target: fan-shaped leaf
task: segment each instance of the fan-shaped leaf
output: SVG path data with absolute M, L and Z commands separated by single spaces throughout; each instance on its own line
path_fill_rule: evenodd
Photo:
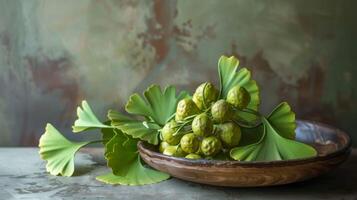
M 229 57 L 229 58 L 225 56 L 221 56 L 218 63 L 218 69 L 220 81 L 220 97 L 225 99 L 230 89 L 236 85 L 243 87 L 249 92 L 251 99 L 250 103 L 248 104 L 247 108 L 257 111 L 259 107 L 260 101 L 259 93 L 260 94 L 259 88 L 256 82 L 251 79 L 251 73 L 248 69 L 244 68 L 240 69 L 237 73 L 238 66 L 239 64 L 239 60 L 233 56 Z M 249 122 L 256 120 L 256 116 L 239 111 L 238 110 L 235 116 Z
M 163 93 L 158 85 L 152 85 L 144 92 L 145 100 L 140 96 L 136 93 L 130 96 L 129 100 L 126 105 L 126 110 L 128 113 L 140 115 L 145 117 L 161 126 L 162 126 L 166 123 L 167 119 L 171 117 L 173 113 L 175 113 L 177 102 L 186 96 L 187 96 L 187 92 L 182 92 L 176 97 L 176 89 L 172 86 L 167 87 Z
M 225 98 L 227 95 L 229 90 L 242 80 L 240 76 L 239 78 L 236 73 L 239 64 L 239 60 L 233 56 L 229 57 L 229 58 L 225 56 L 221 56 L 218 62 L 218 70 L 220 81 L 220 97 Z M 248 80 L 245 80 L 246 83 L 248 81 L 250 77 L 248 77 Z
M 90 143 L 91 142 L 72 142 L 68 140 L 54 127 L 50 124 L 47 124 L 46 128 L 46 132 L 41 136 L 39 144 L 41 158 L 47 161 L 46 168 L 48 172 L 53 175 L 71 176 L 74 171 L 74 157 L 76 152 L 82 147 Z
M 239 146 L 244 146 L 258 142 L 262 137 L 263 135 L 264 130 L 262 129 L 265 128 L 261 125 L 258 125 L 258 126 L 251 128 L 249 128 L 241 127 L 241 139 L 239 143 Z
M 96 177 L 96 179 L 105 183 L 110 184 L 133 185 L 131 186 L 142 185 L 151 184 L 160 182 L 166 180 L 170 177 L 169 175 L 149 168 L 144 167 L 141 163 L 140 158 L 136 159 L 135 167 L 130 168 L 126 176 L 119 176 L 115 175 L 112 173 L 110 173 Z
M 120 130 L 115 130 L 116 134 L 106 145 L 105 154 L 105 156 L 108 162 L 108 166 L 112 169 L 114 174 L 122 176 L 126 174 L 129 169 L 130 164 L 132 164 L 138 156 L 137 149 L 136 145 L 138 141 L 137 139 L 133 139 L 119 131 Z
M 101 128 L 102 137 L 102 141 L 103 145 L 106 145 L 115 135 L 114 128 L 103 128 L 102 130 Z
M 105 156 L 108 161 L 108 166 L 112 168 L 112 173 L 105 175 L 97 177 L 98 180 L 108 183 L 113 184 L 136 185 L 141 185 L 154 183 L 168 179 L 170 175 L 148 168 L 144 167 L 141 162 L 139 154 L 137 148 L 137 144 L 138 140 L 130 137 L 117 130 L 115 135 L 106 145 Z
M 251 144 L 234 148 L 231 150 L 230 154 L 233 159 L 243 161 L 265 161 L 280 160 L 297 159 L 310 157 L 318 155 L 317 154 L 316 150 L 312 147 L 303 143 L 289 139 L 294 136 L 295 126 L 295 114 L 291 110 L 290 106 L 284 102 L 277 107 L 271 114 L 268 119 L 263 118 L 263 124 L 256 128 L 251 130 L 262 131 L 262 137 L 258 142 Z M 244 138 L 244 134 L 242 138 Z
M 295 114 L 291 109 L 291 108 L 287 102 L 283 102 L 275 108 L 270 115 L 268 119 L 270 123 L 277 131 L 280 135 L 286 138 L 291 139 L 295 139 L 295 131 L 297 124 L 296 126 L 295 118 Z
M 108 117 L 111 121 L 111 125 L 116 128 L 120 129 L 123 132 L 133 137 L 134 138 L 139 138 L 148 142 L 152 144 L 157 145 L 159 141 L 158 137 L 159 133 L 160 126 L 154 123 L 145 121 L 141 121 L 133 119 L 118 112 L 113 110 L 109 110 L 108 115 Z
M 237 85 L 245 88 L 249 93 L 251 97 L 250 107 L 255 110 L 256 110 L 259 105 L 260 101 L 259 94 L 259 89 L 255 81 L 251 79 L 251 73 L 248 69 L 244 68 L 240 69 L 237 73 L 238 66 L 239 64 L 239 60 L 233 56 L 229 57 L 229 58 L 225 56 L 221 56 L 218 63 L 218 69 L 220 81 L 220 94 L 221 98 L 225 98 L 231 88 Z
M 111 126 L 108 126 L 99 121 L 98 119 L 93 112 L 91 108 L 86 101 L 82 101 L 82 107 L 79 106 L 77 109 L 77 114 L 78 118 L 75 122 L 73 128 L 73 132 L 80 132 L 88 129 L 95 128 L 108 128 Z

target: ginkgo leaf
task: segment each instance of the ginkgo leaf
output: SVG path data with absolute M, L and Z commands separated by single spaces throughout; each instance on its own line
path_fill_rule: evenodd
M 160 182 L 166 180 L 171 177 L 169 175 L 143 166 L 141 163 L 139 156 L 136 162 L 135 167 L 132 167 L 125 176 L 119 176 L 115 175 L 112 173 L 110 173 L 96 177 L 96 179 L 102 182 L 109 184 L 114 184 L 129 185 L 133 186 L 151 184 Z
M 242 68 L 238 71 L 237 71 L 239 64 L 239 60 L 233 56 L 229 57 L 221 56 L 218 63 L 218 69 L 220 81 L 220 97 L 225 99 L 230 89 L 235 86 L 238 85 L 246 89 L 250 95 L 250 101 L 247 107 L 249 109 L 257 111 L 259 107 L 260 101 L 260 93 L 259 88 L 256 82 L 251 79 L 251 73 L 247 68 Z M 256 120 L 256 116 L 241 111 L 237 111 L 236 116 L 248 122 Z
M 113 110 L 109 110 L 108 115 L 108 117 L 111 121 L 111 126 L 112 126 L 119 129 L 123 132 L 133 137 L 134 138 L 139 138 L 148 142 L 152 144 L 157 145 L 159 142 L 159 137 L 158 139 L 160 126 L 154 123 L 145 121 L 136 120 L 129 117 L 118 112 Z
M 106 144 L 105 155 L 108 162 L 108 166 L 112 169 L 112 173 L 105 175 L 97 177 L 97 179 L 104 182 L 113 184 L 136 185 L 142 185 L 154 183 L 162 181 L 168 179 L 169 175 L 146 167 L 142 165 L 138 151 L 137 144 L 138 140 L 126 135 L 120 131 L 116 129 L 116 135 Z
M 112 172 L 102 175 L 96 177 L 97 180 L 107 184 L 114 184 L 112 185 L 118 184 L 125 185 L 129 185 L 126 178 L 122 176 L 117 176 L 115 175 Z
M 241 139 L 239 143 L 239 146 L 244 146 L 258 142 L 262 137 L 263 135 L 264 130 L 262 129 L 265 128 L 261 125 L 258 125 L 258 126 L 250 128 L 241 127 Z
M 40 153 L 41 158 L 47 161 L 46 168 L 48 172 L 53 175 L 71 176 L 74 171 L 74 157 L 76 152 L 82 147 L 90 143 L 91 142 L 72 142 L 68 140 L 54 127 L 50 124 L 47 124 L 45 133 L 41 136 L 39 144 L 40 149 L 39 153 Z
M 261 132 L 262 136 L 259 141 L 254 143 L 241 146 L 233 148 L 230 152 L 231 157 L 236 160 L 243 161 L 263 161 L 282 160 L 297 159 L 311 157 L 316 156 L 317 154 L 316 150 L 312 147 L 308 145 L 291 139 L 296 126 L 294 125 L 295 121 L 295 114 L 291 110 L 290 106 L 284 102 L 277 107 L 271 114 L 268 119 L 262 117 L 262 124 L 253 130 Z M 244 138 L 244 135 L 241 137 Z
M 161 126 L 162 126 L 166 123 L 167 119 L 171 117 L 175 112 L 178 101 L 187 96 L 187 92 L 182 92 L 176 97 L 176 90 L 173 86 L 169 86 L 165 88 L 163 93 L 158 85 L 151 85 L 144 93 L 145 101 L 141 96 L 136 93 L 130 96 L 129 100 L 126 105 L 126 110 L 128 113 L 140 115 L 145 117 Z
M 297 126 L 296 123 L 295 118 L 295 114 L 291 109 L 291 108 L 287 102 L 283 102 L 275 108 L 270 115 L 268 119 L 270 123 L 277 131 L 280 135 L 286 138 L 291 139 L 295 139 L 295 130 Z
M 220 81 L 220 94 L 221 98 L 225 98 L 231 88 L 237 85 L 245 88 L 249 93 L 251 97 L 251 103 L 250 101 L 251 107 L 257 108 L 260 102 L 259 93 L 259 89 L 255 81 L 251 79 L 251 73 L 247 68 L 242 68 L 238 71 L 237 71 L 239 64 L 239 60 L 233 56 L 229 57 L 229 58 L 225 56 L 221 56 L 218 62 L 218 69 Z
M 274 131 L 275 131 L 275 134 L 279 137 L 279 142 L 275 143 L 277 144 L 277 148 L 279 151 L 280 155 L 283 160 L 294 159 L 308 158 L 309 157 L 317 156 L 317 152 L 312 146 L 293 140 L 284 138 L 279 135 L 270 123 L 267 124 L 269 130 Z
M 91 108 L 86 101 L 82 101 L 82 107 L 78 106 L 77 111 L 77 115 L 78 119 L 75 122 L 73 127 L 72 128 L 74 133 L 94 128 L 110 128 L 110 126 L 104 124 L 98 120 L 98 119 L 93 112 Z
M 263 136 L 259 142 L 250 145 L 239 147 L 233 148 L 230 153 L 231 157 L 236 160 L 243 161 L 264 161 L 283 160 L 298 159 L 316 156 L 317 154 L 316 150 L 312 147 L 306 144 L 296 141 L 285 138 L 279 135 L 279 134 L 269 122 L 267 119 L 263 118 L 263 122 L 264 132 Z
M 119 175 L 121 176 L 126 175 L 129 169 L 131 164 L 135 161 L 138 155 L 136 146 L 138 141 L 137 139 L 133 139 L 119 131 L 120 130 L 116 130 L 116 135 L 106 144 L 105 149 L 105 158 L 106 156 L 108 166 L 110 167 L 115 175 Z
M 103 128 L 101 129 L 102 137 L 102 141 L 103 145 L 106 145 L 115 135 L 114 129 L 112 128 Z

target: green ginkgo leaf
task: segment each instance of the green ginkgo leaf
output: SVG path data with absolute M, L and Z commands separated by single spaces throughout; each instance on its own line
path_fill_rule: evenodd
M 288 139 L 295 139 L 295 128 L 296 130 L 295 114 L 291 109 L 287 102 L 283 102 L 277 106 L 271 113 L 268 118 L 268 119 L 270 123 L 277 131 L 280 135 Z M 263 135 L 263 126 L 259 126 L 250 128 L 241 127 L 242 137 L 239 146 L 243 146 L 254 143 L 258 142 Z
M 262 129 L 265 128 L 261 125 L 258 125 L 258 126 L 250 128 L 241 127 L 241 139 L 239 143 L 239 146 L 245 146 L 251 144 L 256 143 L 262 138 L 264 130 Z
M 82 107 L 78 106 L 77 109 L 77 115 L 78 119 L 75 122 L 73 127 L 72 128 L 74 133 L 94 128 L 110 128 L 110 126 L 104 124 L 98 120 L 98 119 L 93 112 L 91 108 L 86 101 L 82 101 Z
M 39 151 L 41 158 L 47 161 L 46 168 L 48 172 L 53 175 L 71 176 L 74 172 L 74 157 L 76 152 L 82 147 L 90 143 L 91 142 L 72 142 L 68 140 L 54 127 L 50 124 L 47 124 L 45 133 L 41 137 L 39 143 L 40 151 Z
M 165 88 L 163 93 L 158 85 L 151 85 L 144 93 L 145 100 L 138 94 L 136 93 L 130 96 L 129 100 L 127 103 L 125 108 L 128 113 L 144 116 L 150 121 L 154 122 L 161 126 L 163 126 L 167 121 L 175 112 L 178 101 L 187 96 L 187 92 L 182 92 L 176 97 L 176 90 L 173 86 L 169 86 Z
M 102 175 L 96 177 L 97 180 L 107 184 L 111 184 L 113 185 L 117 184 L 126 185 L 130 185 L 126 182 L 128 182 L 125 177 L 121 176 L 118 176 L 114 175 L 111 171 L 110 173 Z
M 151 184 L 160 182 L 166 180 L 171 177 L 169 175 L 143 166 L 141 163 L 139 156 L 135 164 L 135 167 L 131 168 L 125 176 L 119 176 L 115 175 L 112 173 L 110 173 L 96 177 L 96 179 L 102 182 L 109 184 L 114 184 L 129 185 L 133 186 Z
M 257 111 L 259 107 L 260 101 L 260 93 L 259 88 L 255 80 L 251 80 L 251 73 L 247 68 L 242 68 L 238 71 L 237 71 L 239 64 L 239 60 L 233 56 L 229 57 L 221 56 L 218 62 L 218 68 L 220 83 L 220 97 L 225 99 L 230 89 L 235 86 L 238 85 L 245 88 L 249 92 L 251 100 L 246 108 Z M 256 116 L 240 111 L 236 111 L 236 117 L 240 118 L 248 122 L 256 120 Z
M 268 119 L 270 123 L 277 131 L 280 135 L 286 138 L 291 139 L 295 139 L 295 130 L 297 126 L 296 123 L 295 118 L 295 114 L 291 109 L 291 108 L 287 102 L 283 102 L 275 108 L 270 115 Z
M 242 68 L 238 71 L 237 71 L 239 64 L 239 60 L 233 56 L 229 57 L 221 56 L 218 62 L 218 69 L 220 81 L 220 97 L 225 98 L 231 88 L 237 85 L 245 88 L 249 92 L 251 99 L 250 106 L 257 108 L 260 103 L 259 93 L 259 89 L 255 81 L 251 79 L 251 73 L 247 68 Z
M 146 167 L 142 165 L 138 151 L 137 146 L 138 140 L 126 135 L 119 130 L 115 130 L 116 134 L 106 145 L 105 150 L 105 156 L 108 162 L 108 166 L 112 169 L 112 173 L 97 177 L 97 179 L 103 182 L 112 184 L 135 185 L 142 185 L 154 183 L 162 181 L 168 179 L 169 175 Z
M 254 130 L 258 131 L 262 131 L 262 136 L 259 141 L 252 144 L 237 147 L 232 149 L 230 152 L 231 157 L 236 160 L 243 161 L 264 161 L 283 160 L 298 159 L 316 156 L 317 154 L 316 150 L 312 147 L 306 144 L 290 139 L 288 139 L 292 137 L 292 131 L 296 131 L 295 130 L 292 119 L 295 119 L 295 114 L 291 111 L 290 106 L 286 103 L 282 103 L 271 114 L 268 119 L 263 117 L 262 120 L 263 123 Z M 291 120 L 284 120 L 289 119 Z
M 148 142 L 152 144 L 157 145 L 159 142 L 159 137 L 158 139 L 160 126 L 154 123 L 145 121 L 136 120 L 129 117 L 118 112 L 113 110 L 109 110 L 108 115 L 108 117 L 111 121 L 111 126 L 112 126 L 119 129 L 123 132 L 133 137 L 134 138 L 139 138 Z
M 115 135 L 114 129 L 112 128 L 103 128 L 101 129 L 102 137 L 102 141 L 103 145 L 106 145 Z
M 136 159 L 138 155 L 137 148 L 136 146 L 138 141 L 137 139 L 129 138 L 131 137 L 124 134 L 119 130 L 114 130 L 116 133 L 114 137 L 106 144 L 105 149 L 105 158 L 107 159 L 107 163 L 110 168 L 112 168 L 112 170 L 115 175 L 119 175 L 122 176 L 126 175 L 128 170 L 129 170 L 130 166 Z

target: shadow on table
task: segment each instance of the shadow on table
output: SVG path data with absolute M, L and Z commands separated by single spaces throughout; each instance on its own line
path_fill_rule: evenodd
M 89 173 L 93 170 L 95 169 L 96 165 L 76 165 L 75 170 L 72 176 L 81 176 Z
M 104 149 L 102 148 L 85 148 L 80 150 L 80 152 L 85 154 L 79 154 L 76 156 L 75 169 L 73 176 L 80 176 L 88 174 L 99 166 L 107 165 L 103 155 L 104 153 Z

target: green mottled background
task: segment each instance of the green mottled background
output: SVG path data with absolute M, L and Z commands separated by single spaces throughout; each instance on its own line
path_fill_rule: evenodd
M 353 137 L 357 138 L 356 118 L 357 110 L 356 98 L 357 86 L 356 74 L 357 68 L 357 2 L 352 0 L 297 0 L 293 1 L 279 0 L 231 0 L 129 1 L 61 0 L 0 0 L 0 146 L 20 145 L 25 146 L 37 144 L 46 122 L 51 122 L 69 137 L 80 139 L 83 135 L 70 135 L 71 126 L 75 116 L 75 109 L 82 99 L 87 99 L 98 115 L 104 118 L 107 108 L 120 108 L 132 92 L 144 90 L 150 83 L 157 83 L 161 85 L 173 84 L 179 87 L 192 90 L 196 85 L 207 79 L 217 84 L 216 64 L 219 56 L 223 54 L 239 56 L 242 64 L 251 69 L 262 89 L 262 112 L 267 113 L 279 102 L 283 100 L 289 101 L 300 118 L 312 119 L 332 124 L 349 132 Z M 94 133 L 89 133 L 88 137 L 96 137 Z

